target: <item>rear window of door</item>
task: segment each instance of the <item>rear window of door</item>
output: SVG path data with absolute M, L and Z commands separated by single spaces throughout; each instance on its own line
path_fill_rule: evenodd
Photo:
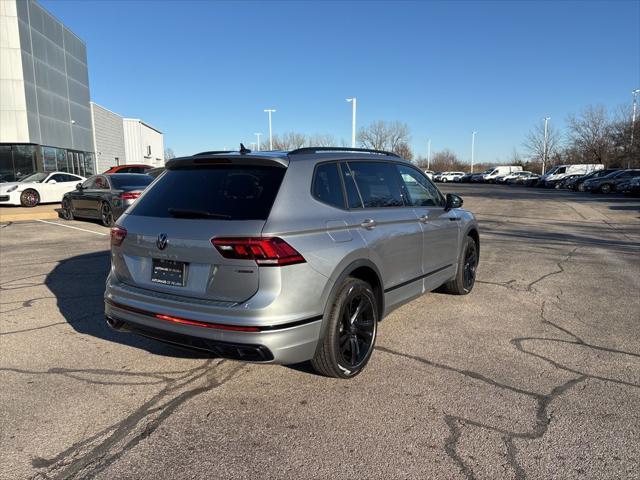
M 418 170 L 402 165 L 397 165 L 397 168 L 407 193 L 407 200 L 410 205 L 418 207 L 439 206 L 444 206 L 444 201 L 442 196 L 435 186 L 422 174 Z
M 347 162 L 349 166 L 365 208 L 375 208 L 396 207 L 404 205 L 398 176 L 397 172 L 393 164 L 384 162 Z
M 167 170 L 136 204 L 130 213 L 136 215 L 154 217 L 202 218 L 229 220 L 266 220 L 281 184 L 286 169 L 279 167 L 235 165 L 189 168 Z

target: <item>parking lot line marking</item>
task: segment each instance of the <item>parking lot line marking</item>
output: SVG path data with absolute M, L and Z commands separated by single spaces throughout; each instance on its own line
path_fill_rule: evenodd
M 95 234 L 104 236 L 109 235 L 106 233 L 98 232 L 73 226 L 69 225 L 65 225 L 54 222 L 51 222 L 39 219 L 35 221 L 59 226 L 73 229 Z

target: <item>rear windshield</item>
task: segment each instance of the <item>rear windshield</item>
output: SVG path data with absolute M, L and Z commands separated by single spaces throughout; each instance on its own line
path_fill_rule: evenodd
M 129 214 L 154 217 L 195 218 L 230 220 L 266 220 L 274 201 L 286 169 L 279 167 L 235 165 L 203 167 L 167 170 L 133 208 Z
M 112 184 L 114 188 L 119 189 L 125 190 L 129 189 L 140 188 L 144 189 L 147 186 L 153 181 L 153 178 L 147 175 L 141 174 L 113 174 L 110 178 Z

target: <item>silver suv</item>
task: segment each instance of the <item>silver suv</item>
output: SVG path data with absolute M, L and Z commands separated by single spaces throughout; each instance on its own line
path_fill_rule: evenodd
M 325 375 L 348 379 L 364 369 L 373 351 L 379 321 L 401 304 L 437 288 L 452 294 L 465 295 L 473 288 L 479 256 L 478 226 L 473 214 L 461 209 L 462 199 L 454 194 L 443 195 L 419 168 L 393 154 L 374 150 L 335 148 L 304 148 L 288 152 L 251 152 L 243 148 L 240 152 L 209 152 L 167 161 L 166 170 L 120 218 L 111 232 L 112 265 L 105 292 L 105 314 L 110 327 L 134 332 L 174 344 L 209 351 L 218 356 L 254 362 L 292 364 L 311 360 L 314 369 Z

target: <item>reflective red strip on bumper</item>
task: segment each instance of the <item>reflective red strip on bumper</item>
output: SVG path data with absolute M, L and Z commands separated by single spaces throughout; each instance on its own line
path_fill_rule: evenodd
M 132 312 L 152 317 L 161 320 L 183 325 L 230 331 L 249 332 L 259 332 L 261 328 L 253 326 L 241 326 L 221 324 L 204 322 L 161 314 L 113 302 L 112 300 L 106 299 L 105 301 L 113 307 Z

